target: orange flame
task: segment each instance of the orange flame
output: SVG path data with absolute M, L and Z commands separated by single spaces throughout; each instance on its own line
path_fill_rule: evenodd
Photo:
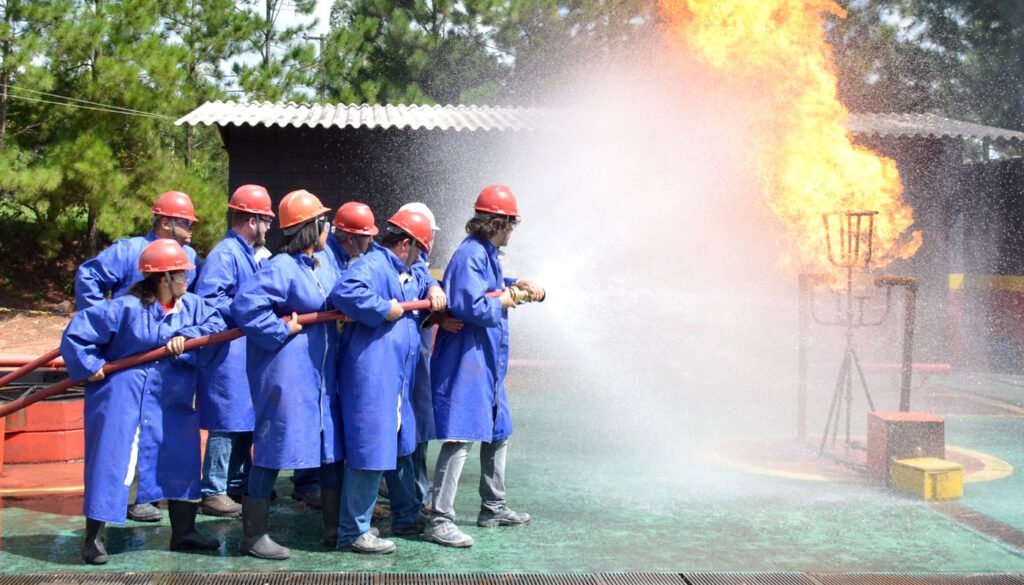
M 810 269 L 827 268 L 825 213 L 841 211 L 875 211 L 873 266 L 882 267 L 898 258 L 908 258 L 916 252 L 922 242 L 920 232 L 907 233 L 914 222 L 912 209 L 903 203 L 900 176 L 894 161 L 855 144 L 843 124 L 849 113 L 837 97 L 837 81 L 831 49 L 825 38 L 824 21 L 826 15 L 847 16 L 833 0 L 659 0 L 666 23 L 664 31 L 670 42 L 717 71 L 755 107 L 754 150 L 767 204 L 785 225 L 790 254 L 784 263 Z

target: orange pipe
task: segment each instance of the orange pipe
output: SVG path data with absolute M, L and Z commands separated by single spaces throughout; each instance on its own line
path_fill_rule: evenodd
M 0 388 L 1 388 L 30 372 L 35 370 L 48 364 L 54 368 L 63 366 L 63 361 L 60 357 L 59 348 L 56 348 L 43 355 L 29 361 L 15 370 L 1 377 L 0 378 Z M 11 367 L 4 363 L 0 363 L 0 367 Z M 57 360 L 60 360 L 60 366 L 57 365 Z
M 16 354 L 12 355 L 0 355 L 0 368 L 6 368 L 8 367 L 17 368 L 28 365 L 38 359 L 28 355 L 23 355 Z M 39 365 L 36 369 L 43 368 L 47 368 L 56 370 L 64 367 L 64 362 L 62 357 L 58 357 L 50 361 Z

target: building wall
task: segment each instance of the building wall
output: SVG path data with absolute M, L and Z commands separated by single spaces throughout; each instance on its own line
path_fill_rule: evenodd
M 303 188 L 315 194 L 333 210 L 346 201 L 359 200 L 372 206 L 379 226 L 403 203 L 420 200 L 432 208 L 443 228 L 436 245 L 440 257 L 447 257 L 464 235 L 461 228 L 468 216 L 470 207 L 480 189 L 487 184 L 503 181 L 501 154 L 519 134 L 512 132 L 354 129 L 233 127 L 223 130 L 229 156 L 229 191 L 243 184 L 254 183 L 266 186 L 276 204 L 288 191 Z M 280 233 L 275 228 L 268 237 L 272 249 L 280 242 Z

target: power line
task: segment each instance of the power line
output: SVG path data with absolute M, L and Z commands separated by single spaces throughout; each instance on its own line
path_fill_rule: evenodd
M 43 103 L 113 113 L 170 120 L 175 120 L 170 116 L 147 112 L 106 104 L 43 92 L 15 86 L 0 84 L 0 85 L 16 91 L 23 91 L 62 99 L 68 101 L 59 101 L 9 94 L 10 98 L 33 102 Z

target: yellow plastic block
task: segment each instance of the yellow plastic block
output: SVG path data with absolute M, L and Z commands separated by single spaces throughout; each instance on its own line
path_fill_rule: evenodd
M 898 491 L 917 496 L 925 500 L 946 500 L 960 498 L 963 494 L 963 468 L 960 464 L 936 458 L 913 458 L 894 461 L 892 467 L 892 488 Z

